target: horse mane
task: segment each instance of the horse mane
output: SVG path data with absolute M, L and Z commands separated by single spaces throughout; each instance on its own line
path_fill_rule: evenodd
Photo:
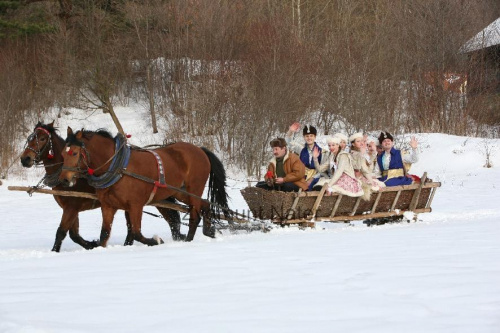
M 62 143 L 64 143 L 65 140 L 59 135 L 59 129 L 51 124 L 45 124 L 39 121 L 34 128 L 34 132 L 36 129 L 37 128 L 42 128 L 46 130 L 52 135 L 53 139 L 54 139 Z
M 164 141 L 164 143 L 163 143 L 162 147 L 166 147 L 174 144 L 178 142 L 176 141 L 168 141 L 170 142 Z
M 66 138 L 66 143 L 70 145 L 82 146 L 83 142 L 79 141 L 76 137 L 78 133 L 82 132 L 82 137 L 86 139 L 90 139 L 92 136 L 97 135 L 113 140 L 114 138 L 107 129 L 100 128 L 95 131 L 85 130 L 83 129 L 74 133 L 70 135 Z
M 35 125 L 34 130 L 36 130 L 36 128 L 42 128 L 46 130 L 50 133 L 53 134 L 57 134 L 58 128 L 53 126 L 50 124 L 44 124 L 40 121 Z

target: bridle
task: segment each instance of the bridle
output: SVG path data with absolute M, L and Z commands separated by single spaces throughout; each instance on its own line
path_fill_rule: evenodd
M 79 153 L 78 160 L 75 167 L 71 167 L 63 165 L 62 170 L 72 171 L 76 172 L 79 178 L 85 177 L 92 174 L 94 170 L 90 168 L 90 154 L 85 147 L 84 142 L 77 141 L 76 145 L 80 146 L 81 148 Z M 74 155 L 74 153 L 70 146 L 65 146 L 65 153 L 69 155 Z M 79 166 L 83 163 L 86 168 L 84 169 Z
M 51 133 L 49 131 L 42 127 L 38 127 L 36 128 L 35 128 L 34 132 L 28 136 L 26 144 L 26 149 L 28 149 L 35 153 L 35 157 L 34 162 L 36 164 L 40 164 L 43 153 L 49 148 L 48 157 L 50 159 L 54 158 L 52 139 Z M 46 134 L 47 134 L 48 138 L 48 141 L 41 149 L 37 147 L 39 147 L 39 143 L 38 130 L 40 130 Z M 29 143 L 36 138 L 36 141 L 37 149 L 30 147 Z

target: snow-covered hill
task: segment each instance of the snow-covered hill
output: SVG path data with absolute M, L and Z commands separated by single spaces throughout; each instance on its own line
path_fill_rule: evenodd
M 146 214 L 143 219 L 143 233 L 148 236 L 159 234 L 167 243 L 156 247 L 138 245 L 122 247 L 126 232 L 123 214 L 117 213 L 108 248 L 84 251 L 67 237 L 59 254 L 50 252 L 62 212 L 51 196 L 7 191 L 7 185 L 34 185 L 39 179 L 42 171 L 28 170 L 9 177 L 0 189 L 0 332 L 201 332 L 500 332 L 500 207 L 500 151 L 492 157 L 493 168 L 485 168 L 484 147 L 500 147 L 500 141 L 435 134 L 418 134 L 421 151 L 420 161 L 410 170 L 416 175 L 427 171 L 430 178 L 443 182 L 434 199 L 432 213 L 420 215 L 417 223 L 394 224 L 368 228 L 360 222 L 345 224 L 322 223 L 314 230 L 303 231 L 296 228 L 273 229 L 270 233 L 224 234 L 210 240 L 199 231 L 192 243 L 173 243 L 166 222 Z M 117 112 L 134 144 L 143 145 L 162 140 L 146 133 L 147 116 L 131 108 L 118 108 Z M 106 127 L 115 133 L 107 115 L 86 119 L 75 110 L 70 116 L 55 120 L 64 137 L 68 124 L 76 129 Z M 100 229 L 100 210 L 94 210 L 80 215 L 81 234 L 88 239 L 98 238 Z M 238 191 L 246 185 L 245 179 L 233 170 L 229 184 L 232 208 L 240 211 L 247 208 Z M 145 119 L 137 121 L 138 113 Z

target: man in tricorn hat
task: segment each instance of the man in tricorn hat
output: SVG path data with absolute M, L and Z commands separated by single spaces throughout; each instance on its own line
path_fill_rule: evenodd
M 377 156 L 377 162 L 374 171 L 374 175 L 387 186 L 409 185 L 413 182 L 413 178 L 408 175 L 404 165 L 404 163 L 416 163 L 418 160 L 418 143 L 414 136 L 409 143 L 412 149 L 411 154 L 402 155 L 401 151 L 394 148 L 394 140 L 392 135 L 387 132 L 381 132 L 381 133 L 378 139 L 382 147 L 383 151 L 381 154 Z
M 286 136 L 286 140 L 292 151 L 299 155 L 300 159 L 305 166 L 305 177 L 310 189 L 316 184 L 320 176 L 317 172 L 314 163 L 314 156 L 313 152 L 316 151 L 318 156 L 317 160 L 319 164 L 321 164 L 322 154 L 322 148 L 315 142 L 317 134 L 317 129 L 310 125 L 305 125 L 302 132 L 305 144 L 301 145 L 292 140 L 294 133 L 299 131 L 300 125 L 299 123 L 295 123 L 290 126 Z
M 269 190 L 276 190 L 288 192 L 297 191 L 300 189 L 307 190 L 308 186 L 304 178 L 305 172 L 305 168 L 297 155 L 288 151 L 285 139 L 281 138 L 276 138 L 269 143 L 272 148 L 274 157 L 270 161 L 265 177 L 265 181 L 257 183 L 256 186 L 257 187 Z

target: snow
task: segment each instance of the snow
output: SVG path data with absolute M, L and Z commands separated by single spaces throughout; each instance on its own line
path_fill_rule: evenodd
M 490 24 L 484 29 L 469 40 L 462 46 L 460 52 L 464 53 L 478 50 L 492 46 L 500 44 L 500 17 Z
M 416 223 L 387 224 L 368 228 L 359 221 L 350 224 L 336 223 L 318 223 L 317 229 L 275 228 L 269 233 L 224 233 L 215 239 L 206 238 L 199 229 L 192 243 L 172 242 L 166 221 L 147 215 L 143 215 L 143 232 L 147 237 L 158 233 L 166 243 L 152 248 L 137 243 L 127 247 L 122 246 L 126 233 L 123 212 L 117 213 L 108 247 L 85 251 L 66 237 L 60 253 L 50 252 L 62 212 L 51 196 L 8 191 L 6 186 L 37 184 L 41 170 L 22 170 L 17 177 L 11 176 L 0 188 L 0 327 L 1 333 L 90 332 L 332 332 L 500 332 L 500 326 L 500 211 L 498 204 L 500 189 L 500 155 L 492 155 L 493 168 L 484 168 L 485 156 L 480 152 L 485 143 L 499 147 L 500 141 L 435 134 L 417 134 L 421 150 L 420 161 L 413 166 L 411 172 L 420 176 L 425 170 L 433 180 L 443 182 L 433 201 L 433 212 L 419 215 Z M 159 141 L 158 137 L 141 133 L 146 126 L 130 115 L 131 108 L 118 108 L 117 112 L 125 128 L 133 129 L 132 134 L 138 144 Z M 100 229 L 100 210 L 80 213 L 80 231 L 85 239 L 97 239 Z M 64 137 L 67 124 L 78 128 L 111 127 L 106 115 L 97 115 L 93 123 L 68 118 L 56 120 Z M 240 174 L 239 180 L 229 180 L 231 207 L 240 211 L 248 208 L 238 191 L 247 184 Z

